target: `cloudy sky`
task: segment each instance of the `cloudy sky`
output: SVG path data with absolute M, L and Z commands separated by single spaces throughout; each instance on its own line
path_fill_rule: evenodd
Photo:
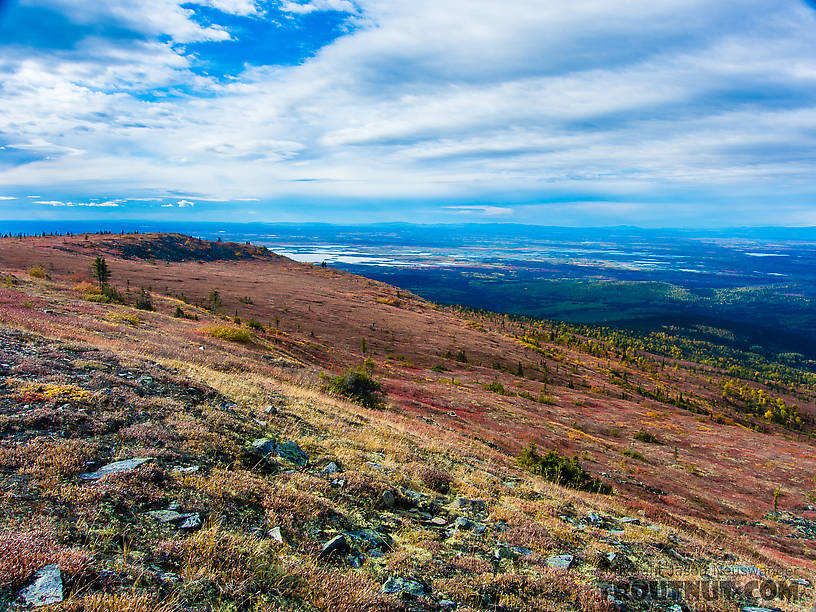
M 271 221 L 499 221 L 572 225 L 709 226 L 767 224 L 816 225 L 816 8 L 801 0 L 354 0 L 0 0 L 0 218 L 128 218 Z

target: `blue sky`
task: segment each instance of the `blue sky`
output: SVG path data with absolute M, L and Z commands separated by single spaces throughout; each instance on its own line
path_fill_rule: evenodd
M 498 3 L 481 0 L 109 0 L 0 0 L 0 219 L 126 219 L 367 222 L 372 221 L 455 222 L 481 221 L 575 225 L 635 224 L 645 226 L 816 225 L 816 8 L 803 0 L 570 0 L 513 0 Z

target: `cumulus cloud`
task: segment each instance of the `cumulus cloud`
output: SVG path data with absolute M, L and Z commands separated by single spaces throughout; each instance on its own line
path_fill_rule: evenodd
M 54 52 L 17 46 L 0 56 L 0 143 L 0 183 L 22 190 L 47 183 L 69 191 L 84 183 L 92 190 L 71 200 L 116 192 L 133 201 L 139 193 L 189 194 L 196 200 L 285 200 L 293 196 L 321 202 L 336 199 L 441 201 L 450 213 L 505 216 L 517 208 L 493 205 L 499 201 L 536 202 L 693 200 L 738 210 L 744 196 L 805 203 L 816 183 L 816 21 L 813 10 L 798 0 L 633 0 L 623 5 L 602 0 L 543 3 L 538 0 L 417 0 L 408 4 L 386 0 L 310 0 L 306 1 L 202 0 L 197 2 L 116 0 L 80 5 L 68 0 L 41 0 L 77 24 L 116 23 L 142 34 L 129 40 L 87 35 L 69 51 Z M 274 10 L 289 16 L 284 21 L 333 12 L 348 15 L 348 32 L 295 66 L 248 60 L 237 73 L 217 76 L 199 67 L 217 63 L 217 45 L 241 45 L 241 30 L 197 17 L 194 7 L 211 7 L 231 17 L 274 20 Z
M 188 200 L 181 200 L 176 203 L 179 208 L 192 207 L 194 206 L 194 203 Z

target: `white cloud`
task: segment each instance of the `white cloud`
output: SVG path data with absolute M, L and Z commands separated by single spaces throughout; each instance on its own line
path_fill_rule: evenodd
M 116 200 L 100 202 L 78 202 L 50 200 L 46 201 L 40 200 L 36 203 L 56 207 L 103 207 L 101 208 L 118 207 L 122 202 L 122 200 Z
M 192 207 L 194 206 L 194 203 L 188 200 L 183 200 L 177 201 L 177 205 L 179 208 Z
M 15 200 L 16 198 L 17 197 L 11 196 L 0 196 L 0 200 Z
M 174 207 L 174 204 L 170 203 L 166 203 L 168 204 L 162 204 L 161 207 Z
M 347 0 L 308 0 L 304 2 L 300 2 L 292 0 L 282 0 L 279 7 L 285 12 L 302 14 L 306 14 L 318 11 L 335 11 L 347 13 L 356 13 L 357 9 L 351 1 Z
M 223 39 L 233 35 L 216 25 L 202 25 L 176 0 L 118 0 L 80 5 L 70 0 L 43 0 L 79 21 L 115 20 L 154 37 L 148 41 L 85 40 L 76 53 L 0 55 L 0 132 L 13 151 L 38 158 L 0 169 L 0 184 L 28 190 L 46 184 L 69 190 L 84 182 L 100 194 L 121 193 L 135 202 L 140 194 L 172 194 L 179 202 L 303 198 L 390 198 L 496 203 L 508 194 L 528 203 L 550 193 L 562 198 L 621 195 L 653 202 L 656 192 L 711 200 L 744 192 L 774 197 L 812 193 L 816 184 L 816 21 L 808 8 L 795 0 L 662 0 L 541 2 L 530 0 L 497 3 L 484 0 L 417 0 L 409 4 L 387 0 L 281 2 L 277 5 L 293 19 L 308 12 L 335 10 L 350 14 L 358 27 L 298 66 L 249 67 L 225 82 L 190 71 L 199 58 L 180 46 L 158 41 L 159 34 L 177 43 Z M 250 0 L 200 0 L 222 12 L 261 19 L 270 6 Z M 509 215 L 515 207 L 462 205 L 461 214 Z

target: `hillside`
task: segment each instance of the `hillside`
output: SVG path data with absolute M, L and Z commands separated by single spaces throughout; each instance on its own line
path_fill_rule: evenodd
M 201 241 L 178 235 L 84 235 L 0 240 L 0 521 L 0 608 L 37 580 L 47 580 L 41 569 L 58 564 L 64 599 L 58 610 L 650 610 L 731 610 L 755 604 L 785 610 L 810 609 L 815 595 L 809 580 L 816 565 L 814 504 L 816 381 L 809 373 L 775 364 L 748 374 L 710 357 L 715 349 L 649 344 L 606 332 L 438 306 L 392 286 L 329 268 L 300 264 L 250 245 Z M 515 460 L 529 443 L 573 457 L 613 496 L 564 488 L 526 470 Z M 364 364 L 383 388 L 386 406 L 366 408 L 327 390 L 329 378 Z M 125 304 L 109 303 L 91 279 L 91 261 L 102 255 Z M 798 599 L 760 597 L 759 582 L 775 592 L 798 593 Z M 640 597 L 636 585 L 662 587 Z

